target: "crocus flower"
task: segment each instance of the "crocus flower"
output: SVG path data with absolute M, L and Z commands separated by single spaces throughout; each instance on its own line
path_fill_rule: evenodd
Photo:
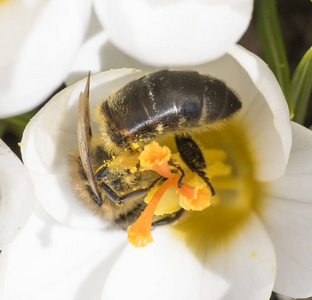
M 78 0 L 63 1 L 53 0 L 49 1 L 39 0 L 35 1 L 17 0 L 10 1 L 0 1 L 0 41 L 1 47 L 0 54 L 0 118 L 4 118 L 31 110 L 41 103 L 61 84 L 65 77 L 80 45 L 83 41 L 88 26 L 91 13 L 91 0 Z
M 0 140 L 0 296 L 2 300 L 3 290 L 6 274 L 6 267 L 9 250 L 11 244 L 15 238 L 22 230 L 29 218 L 31 214 L 33 207 L 35 196 L 32 184 L 30 177 L 21 161 L 16 156 L 2 140 Z
M 238 41 L 249 25 L 253 6 L 253 0 L 228 1 L 177 1 L 173 0 L 163 1 L 134 0 L 130 2 L 125 0 L 108 1 L 94 0 L 95 11 L 101 23 L 108 33 L 111 42 L 126 53 L 140 61 L 148 64 L 161 66 L 199 64 L 222 56 L 232 45 Z
M 280 87 L 267 65 L 256 56 L 238 46 L 233 46 L 226 55 L 214 61 L 191 68 L 203 74 L 209 74 L 223 81 L 236 92 L 242 103 L 242 109 L 227 127 L 198 136 L 203 147 L 209 150 L 211 162 L 217 162 L 211 181 L 218 196 L 205 211 L 187 212 L 187 217 L 176 224 L 160 227 L 152 231 L 154 241 L 143 248 L 136 248 L 127 242 L 127 233 L 94 216 L 77 197 L 73 190 L 69 176 L 68 155 L 77 145 L 77 115 L 79 93 L 85 89 L 85 80 L 67 88 L 52 98 L 31 121 L 25 131 L 22 143 L 23 160 L 32 177 L 39 203 L 28 225 L 12 247 L 8 266 L 7 287 L 8 299 L 180 299 L 229 299 L 233 300 L 250 299 L 269 299 L 272 291 L 294 297 L 306 297 L 312 295 L 312 252 L 311 180 L 312 172 L 311 156 L 312 150 L 312 135 L 309 130 L 290 121 L 288 109 Z M 146 72 L 130 69 L 119 69 L 91 76 L 90 101 L 90 111 L 114 90 L 122 87 L 125 83 L 143 76 Z M 91 125 L 93 132 L 97 132 L 97 126 L 92 119 Z
M 203 63 L 220 57 L 226 53 L 229 48 L 239 40 L 246 30 L 250 22 L 253 6 L 253 0 L 199 1 L 178 1 L 172 0 L 160 1 L 134 0 L 130 2 L 121 0 L 111 1 L 93 0 L 94 8 L 97 19 L 104 29 L 100 30 L 83 44 L 71 67 L 71 71 L 66 80 L 66 84 L 70 85 L 83 78 L 90 69 L 93 74 L 115 68 L 133 68 L 150 70 L 161 67 L 178 66 L 186 66 Z

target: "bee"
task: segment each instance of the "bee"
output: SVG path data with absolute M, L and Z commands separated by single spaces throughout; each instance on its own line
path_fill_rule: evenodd
M 137 219 L 146 206 L 144 199 L 151 188 L 159 181 L 164 180 L 161 176 L 152 170 L 141 170 L 138 158 L 141 149 L 153 140 L 163 136 L 173 137 L 179 154 L 189 169 L 205 180 L 214 195 L 214 190 L 204 171 L 206 164 L 200 148 L 192 138 L 193 133 L 204 132 L 221 124 L 239 111 L 241 107 L 241 102 L 233 91 L 223 82 L 210 76 L 201 74 L 195 71 L 177 71 L 161 70 L 144 76 L 127 84 L 103 100 L 96 108 L 94 114 L 95 119 L 99 125 L 99 134 L 93 136 L 89 124 L 89 96 L 90 74 L 89 74 L 85 91 L 80 94 L 78 113 L 78 151 L 70 155 L 71 175 L 73 186 L 81 199 L 94 211 L 101 216 L 125 229 Z M 166 216 L 154 224 L 164 224 L 172 222 L 181 216 L 182 210 L 174 214 Z M 183 176 L 185 170 L 171 162 L 173 166 L 179 169 Z

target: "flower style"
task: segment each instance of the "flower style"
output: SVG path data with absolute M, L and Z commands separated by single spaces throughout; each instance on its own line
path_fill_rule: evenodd
M 42 0 L 30 1 L 20 0 L 0 1 L 0 41 L 1 47 L 0 54 L 0 119 L 28 111 L 34 108 L 44 101 L 63 81 L 79 47 L 83 41 L 89 22 L 91 14 L 91 0 L 73 0 L 61 2 L 57 0 L 46 1 Z
M 3 295 L 3 288 L 5 280 L 7 258 L 10 245 L 25 225 L 31 214 L 33 207 L 35 196 L 32 184 L 31 179 L 24 166 L 20 160 L 16 156 L 6 145 L 1 139 L 0 141 L 0 251 L 0 294 L 1 300 Z
M 181 174 L 172 172 L 169 167 L 169 161 L 171 158 L 171 150 L 166 146 L 160 146 L 157 142 L 153 141 L 151 143 L 146 145 L 139 156 L 140 165 L 140 169 L 144 169 L 153 170 L 162 176 L 167 179 L 160 186 L 156 184 L 144 199 L 148 204 L 147 206 L 138 219 L 127 229 L 129 242 L 136 247 L 142 247 L 153 241 L 151 234 L 151 229 L 153 218 L 160 201 L 163 201 L 163 211 L 160 215 L 173 212 L 174 213 L 180 209 L 200 211 L 210 206 L 212 192 L 206 183 L 195 182 L 195 186 L 188 185 L 192 180 L 192 172 L 187 172 L 186 180 L 182 181 Z M 169 197 L 164 195 L 168 189 L 174 187 L 178 195 L 176 195 Z M 172 199 L 178 198 L 179 205 L 177 205 L 175 210 L 172 211 Z M 183 163 L 181 159 L 178 163 Z M 153 196 L 149 197 L 150 193 Z
M 177 224 L 156 228 L 152 233 L 154 242 L 139 250 L 128 243 L 127 232 L 117 229 L 90 213 L 77 198 L 70 184 L 68 162 L 68 154 L 77 144 L 77 115 L 79 94 L 85 88 L 85 80 L 60 92 L 32 119 L 24 133 L 22 151 L 24 162 L 32 177 L 39 202 L 29 224 L 11 248 L 7 280 L 7 299 L 116 299 L 128 298 L 145 299 L 269 299 L 272 290 L 293 297 L 306 297 L 312 295 L 311 281 L 312 249 L 311 185 L 312 167 L 311 161 L 312 145 L 312 136 L 310 131 L 290 121 L 288 109 L 282 92 L 270 70 L 259 58 L 238 46 L 233 46 L 226 55 L 212 62 L 197 66 L 192 68 L 203 74 L 209 74 L 224 81 L 235 91 L 242 102 L 242 109 L 232 121 L 223 128 L 196 136 L 205 151 L 210 168 L 207 172 L 216 191 L 216 195 L 208 208 L 198 212 L 188 212 Z M 99 74 L 91 77 L 90 104 L 91 110 L 112 91 L 147 73 L 142 71 L 126 69 L 120 69 Z M 91 128 L 96 131 L 97 125 L 91 120 Z

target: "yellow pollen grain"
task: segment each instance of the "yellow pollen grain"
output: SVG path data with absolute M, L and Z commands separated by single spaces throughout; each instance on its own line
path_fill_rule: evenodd
M 133 174 L 137 172 L 137 167 L 133 167 L 131 168 L 130 169 L 130 173 L 132 173 Z
M 139 144 L 137 143 L 132 143 L 131 145 L 131 149 L 134 150 L 138 149 L 139 148 Z

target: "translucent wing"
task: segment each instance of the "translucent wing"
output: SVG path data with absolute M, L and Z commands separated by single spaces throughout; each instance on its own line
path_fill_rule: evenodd
M 91 188 L 96 197 L 97 198 L 93 200 L 101 207 L 103 201 L 102 199 L 95 180 L 90 160 L 89 147 L 90 129 L 89 106 L 89 98 L 90 76 L 90 72 L 89 72 L 85 89 L 85 91 L 80 93 L 79 99 L 78 116 L 78 125 L 77 129 L 78 139 L 78 147 L 80 156 L 82 163 L 82 165 L 88 180 Z

